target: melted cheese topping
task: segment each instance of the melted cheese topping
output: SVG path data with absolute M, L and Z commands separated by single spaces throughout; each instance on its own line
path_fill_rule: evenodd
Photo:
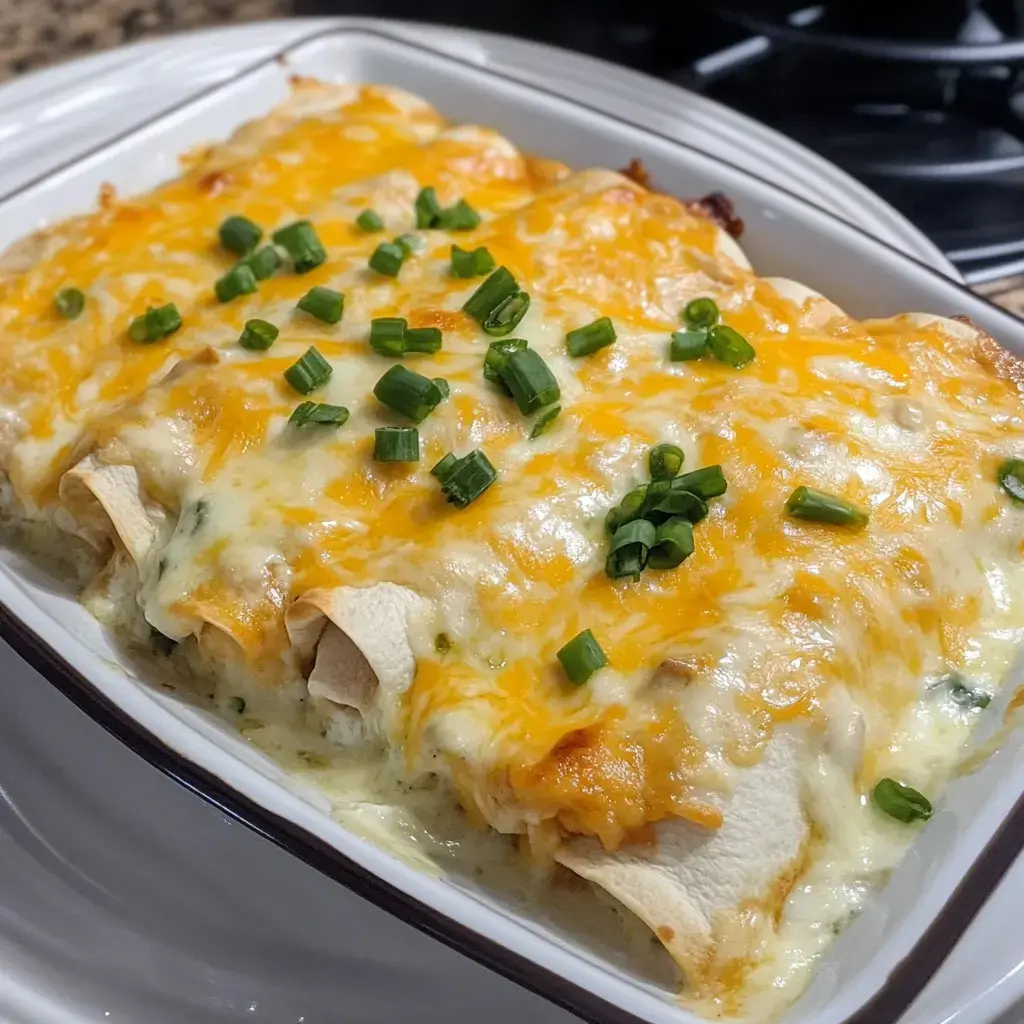
M 936 793 L 976 713 L 954 705 L 931 683 L 954 670 L 995 691 L 1022 633 L 1024 519 L 993 482 L 1000 460 L 1024 449 L 1020 394 L 981 344 L 937 320 L 854 321 L 811 300 L 799 306 L 729 257 L 718 228 L 680 203 L 604 170 L 578 172 L 527 157 L 486 128 L 449 127 L 424 103 L 387 88 L 330 89 L 305 82 L 291 105 L 194 159 L 184 176 L 139 199 L 105 201 L 97 212 L 50 230 L 9 257 L 0 288 L 0 464 L 27 516 L 74 515 L 71 527 L 100 541 L 57 484 L 87 454 L 97 466 L 131 467 L 156 539 L 137 558 L 138 602 L 149 623 L 177 641 L 193 636 L 220 668 L 233 659 L 259 688 L 293 694 L 300 669 L 283 622 L 289 604 L 312 589 L 397 583 L 426 598 L 432 611 L 412 635 L 418 665 L 387 738 L 410 777 L 441 771 L 473 817 L 550 850 L 570 836 L 593 836 L 609 851 L 658 841 L 652 826 L 673 817 L 717 830 L 738 772 L 755 764 L 781 728 L 814 736 L 804 769 L 819 794 L 806 809 L 814 831 L 794 893 L 792 873 L 717 934 L 718 954 L 700 998 L 711 1013 L 750 1011 L 749 991 L 784 989 L 822 944 L 807 923 L 842 918 L 857 901 L 821 908 L 838 869 L 826 867 L 872 834 L 875 863 L 889 867 L 909 835 L 866 805 L 868 789 L 886 774 Z M 730 486 L 696 530 L 696 553 L 678 569 L 623 582 L 606 578 L 604 512 L 647 477 L 647 451 L 661 441 L 681 446 L 689 469 L 720 462 Z M 479 283 L 450 276 L 451 243 L 487 247 L 533 297 L 516 333 L 545 358 L 561 385 L 563 414 L 542 438 L 480 371 L 489 339 L 460 308 Z M 423 461 L 407 465 L 372 461 L 373 428 L 398 422 L 370 393 L 390 363 L 367 346 L 370 318 L 397 315 L 444 332 L 442 351 L 406 360 L 411 369 L 449 381 L 451 396 L 420 425 Z M 216 244 L 216 227 L 227 214 L 245 214 L 270 231 L 300 216 L 311 219 L 330 257 L 310 274 L 278 273 L 252 295 L 220 305 L 211 285 L 232 263 Z M 713 359 L 671 364 L 666 350 L 683 304 L 709 294 L 758 355 L 741 371 Z M 425 230 L 397 278 L 376 276 L 366 262 L 378 242 L 414 227 L 413 200 L 429 184 L 445 204 L 464 197 L 484 218 L 472 233 Z M 330 383 L 311 397 L 352 411 L 342 429 L 285 429 L 298 397 L 281 374 L 313 343 L 334 367 Z M 464 511 L 448 506 L 428 470 L 443 454 L 481 448 L 498 470 L 498 482 Z M 784 501 L 802 483 L 842 495 L 871 510 L 870 527 L 854 532 L 785 518 Z M 596 634 L 611 666 L 580 688 L 568 687 L 555 652 L 584 627 Z M 125 335 L 131 317 L 167 300 L 178 304 L 185 326 L 164 342 L 138 346 Z M 619 340 L 588 359 L 569 358 L 564 333 L 602 315 L 613 318 Z M 345 293 L 344 320 L 330 327 L 294 309 L 298 298 L 317 284 Z M 236 337 L 251 316 L 278 324 L 281 336 L 267 353 L 242 351 Z M 50 304 L 65 284 L 88 293 L 85 314 L 60 322 Z M 754 921 L 782 917 L 774 953 L 756 946 Z M 353 221 L 367 207 L 386 218 L 388 235 L 364 234 Z

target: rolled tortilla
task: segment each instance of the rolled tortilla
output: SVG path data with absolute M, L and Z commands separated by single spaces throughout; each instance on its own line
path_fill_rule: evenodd
M 160 526 L 165 518 L 163 511 L 145 503 L 138 474 L 134 466 L 126 464 L 105 464 L 94 454 L 89 454 L 62 477 L 59 488 L 59 498 L 78 526 L 77 533 L 96 547 L 102 546 L 104 540 L 120 541 L 135 563 L 141 566 L 160 537 Z
M 647 923 L 679 965 L 692 986 L 706 980 L 715 956 L 717 937 L 728 933 L 740 914 L 757 905 L 776 915 L 802 863 L 809 830 L 801 804 L 799 767 L 800 737 L 782 732 L 771 741 L 760 763 L 744 771 L 723 810 L 723 825 L 713 832 L 679 819 L 666 819 L 655 826 L 656 842 L 650 847 L 634 846 L 607 853 L 593 838 L 575 840 L 555 855 L 562 864 L 605 890 Z
M 294 650 L 304 662 L 314 661 L 306 684 L 311 695 L 354 710 L 362 717 L 367 734 L 385 740 L 394 725 L 401 697 L 411 684 L 415 673 L 415 659 L 409 637 L 410 622 L 428 613 L 431 605 L 410 589 L 390 583 L 380 583 L 365 587 L 344 587 L 310 590 L 297 599 L 286 612 L 286 628 Z

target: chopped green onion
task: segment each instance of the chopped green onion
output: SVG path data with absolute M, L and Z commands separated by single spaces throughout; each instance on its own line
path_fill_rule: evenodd
M 298 427 L 309 425 L 316 425 L 340 427 L 349 419 L 349 410 L 344 407 L 324 403 L 302 402 L 293 412 L 289 418 L 288 424 Z
M 613 579 L 631 577 L 636 581 L 647 564 L 649 551 L 656 541 L 656 529 L 651 523 L 641 519 L 635 519 L 617 528 L 612 537 L 609 551 L 606 561 L 606 574 Z
M 532 440 L 538 438 L 548 430 L 556 418 L 560 415 L 562 408 L 559 404 L 545 410 L 534 420 L 529 437 Z
M 478 213 L 464 200 L 460 199 L 453 205 L 441 211 L 436 226 L 444 230 L 453 231 L 467 231 L 472 230 L 479 226 L 481 219 Z
M 405 258 L 413 255 L 421 249 L 421 237 L 413 233 L 404 233 L 394 239 L 394 244 L 402 250 Z
M 727 491 L 727 483 L 720 465 L 715 464 L 695 470 L 677 477 L 673 480 L 673 490 L 678 489 L 688 491 L 696 495 L 705 501 L 723 494 Z
M 257 280 L 264 280 L 269 278 L 280 268 L 282 261 L 281 257 L 274 245 L 268 245 L 239 261 L 240 265 L 249 266 Z
M 451 249 L 451 272 L 454 277 L 461 278 L 470 278 L 490 273 L 495 267 L 493 258 L 485 247 L 479 247 L 474 250 L 465 250 L 454 244 Z
M 229 216 L 219 227 L 219 237 L 221 244 L 227 249 L 243 257 L 252 251 L 263 237 L 263 230 L 256 224 L 245 216 Z
M 664 570 L 675 568 L 694 552 L 693 528 L 691 522 L 685 518 L 677 517 L 668 519 L 657 528 L 655 542 L 648 554 L 648 568 Z
M 420 328 L 410 328 L 406 330 L 404 339 L 406 352 L 432 354 L 440 350 L 442 345 L 442 331 L 436 327 L 422 327 Z
M 524 317 L 529 308 L 531 300 L 529 294 L 524 291 L 519 291 L 500 306 L 485 320 L 482 326 L 484 331 L 491 336 L 500 337 L 511 333 Z
M 315 286 L 302 297 L 297 304 L 297 308 L 328 324 L 336 324 L 342 319 L 344 306 L 344 295 L 332 289 L 321 286 Z
M 441 391 L 432 380 L 401 365 L 394 365 L 378 381 L 373 390 L 374 394 L 382 404 L 416 423 L 421 422 L 443 399 Z
M 707 330 L 700 329 L 672 333 L 670 345 L 670 361 L 688 361 L 701 358 L 708 353 Z
M 398 244 L 393 242 L 386 242 L 378 245 L 368 260 L 368 266 L 373 270 L 385 276 L 396 277 L 407 255 L 406 250 Z
M 406 353 L 405 336 L 407 328 L 407 320 L 399 317 L 383 317 L 371 319 L 369 341 L 372 348 L 381 355 L 398 358 Z
M 737 369 L 745 367 L 755 358 L 756 352 L 746 339 L 738 332 L 729 326 L 720 324 L 710 329 L 707 336 L 707 346 L 712 355 L 719 360 Z
M 373 456 L 375 460 L 385 462 L 414 462 L 420 460 L 419 433 L 416 427 L 380 427 L 375 430 Z
M 275 232 L 272 237 L 274 242 L 286 250 L 291 258 L 296 273 L 306 273 L 325 262 L 327 255 L 315 230 L 309 221 L 302 220 L 288 225 Z
M 511 354 L 500 371 L 502 380 L 508 388 L 520 411 L 525 415 L 536 411 L 558 400 L 560 396 L 560 389 L 556 379 L 541 356 L 534 350 L 527 348 Z
M 590 355 L 616 341 L 616 333 L 610 317 L 602 317 L 588 325 L 569 331 L 566 336 L 567 347 L 570 355 L 574 357 L 580 357 Z
M 414 207 L 416 218 L 416 229 L 429 229 L 437 225 L 443 211 L 434 188 L 429 186 L 420 190 L 415 201 Z
M 1014 501 L 1019 503 L 1024 502 L 1024 460 L 1017 458 L 1010 458 L 1003 462 L 998 471 L 998 480 L 1003 489 Z
M 228 699 L 227 704 L 231 710 L 238 714 L 244 713 L 246 709 L 246 701 L 241 697 L 237 696 L 233 696 Z
M 605 518 L 605 526 L 608 531 L 613 534 L 622 526 L 640 517 L 648 489 L 648 485 L 643 485 L 626 494 L 620 504 L 610 509 Z
M 508 360 L 514 353 L 525 350 L 528 346 L 528 341 L 517 338 L 509 338 L 490 343 L 484 360 L 483 375 L 485 379 L 495 384 L 507 394 L 511 394 L 501 377 L 501 372 Z
M 655 526 L 659 526 L 668 519 L 682 517 L 694 524 L 704 519 L 708 512 L 708 506 L 700 496 L 679 486 L 678 479 L 653 481 L 648 488 L 641 515 Z
M 671 479 L 677 476 L 681 470 L 684 462 L 684 454 L 681 448 L 675 445 L 666 443 L 658 445 L 651 449 L 649 456 L 649 464 L 650 474 L 653 480 L 664 480 Z
M 447 453 L 439 462 L 434 465 L 430 471 L 433 476 L 440 481 L 443 481 L 451 470 L 456 464 L 458 460 L 452 453 Z
M 959 706 L 971 709 L 984 709 L 991 703 L 992 695 L 984 691 L 970 687 L 962 676 L 954 671 L 943 678 L 939 683 L 946 687 L 951 700 Z
M 851 527 L 864 527 L 867 523 L 870 515 L 867 511 L 840 497 L 805 486 L 800 486 L 793 491 L 786 504 L 786 512 L 794 518 Z
M 465 507 L 485 492 L 497 480 L 497 474 L 493 466 L 482 451 L 477 449 L 451 464 L 441 478 L 441 487 L 449 502 L 454 504 L 459 508 Z
M 501 266 L 491 274 L 476 290 L 463 305 L 463 310 L 480 323 L 484 324 L 492 314 L 499 310 L 502 305 L 517 295 L 519 287 L 514 277 L 506 267 Z
M 432 378 L 433 383 L 437 386 L 442 396 L 442 400 L 447 400 L 450 396 L 451 389 L 447 380 L 443 378 Z
M 584 685 L 594 673 L 607 665 L 607 659 L 591 630 L 587 629 L 579 633 L 557 652 L 557 657 L 570 681 L 576 685 Z
M 129 327 L 129 335 L 133 341 L 141 343 L 150 343 L 162 340 L 178 330 L 182 325 L 182 318 L 175 304 L 169 303 L 160 307 L 151 307 L 143 314 L 134 318 Z
M 269 349 L 280 333 L 275 325 L 261 319 L 248 319 L 239 338 L 239 344 L 242 348 L 253 351 L 263 351 Z
M 76 319 L 84 309 L 86 299 L 84 294 L 79 288 L 67 287 L 59 290 L 54 299 L 54 306 L 59 315 L 68 320 Z
M 363 231 L 367 233 L 375 233 L 383 230 L 385 226 L 384 221 L 377 212 L 371 209 L 366 209 L 359 214 L 356 219 L 357 226 Z
M 239 297 L 256 292 L 258 288 L 257 280 L 252 269 L 243 263 L 238 263 L 223 276 L 215 282 L 214 288 L 217 299 L 222 303 L 227 303 Z
M 450 651 L 453 647 L 454 643 L 446 633 L 442 632 L 437 634 L 434 639 L 434 643 L 435 651 L 442 656 Z
M 708 297 L 700 297 L 690 301 L 684 309 L 682 319 L 690 329 L 709 328 L 717 323 L 720 315 L 719 308 L 714 300 Z
M 895 819 L 904 823 L 910 823 L 916 820 L 928 820 L 932 815 L 933 809 L 929 800 L 918 791 L 890 778 L 883 778 L 877 783 L 872 792 L 872 798 L 875 804 L 882 812 Z
M 308 394 L 327 383 L 333 372 L 331 365 L 314 346 L 310 346 L 298 361 L 284 371 L 284 377 L 293 388 L 300 394 Z

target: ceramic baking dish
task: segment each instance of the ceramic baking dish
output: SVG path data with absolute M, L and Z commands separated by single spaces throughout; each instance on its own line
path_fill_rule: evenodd
M 175 173 L 178 153 L 226 134 L 287 96 L 289 74 L 396 84 L 428 98 L 450 119 L 493 125 L 522 148 L 580 166 L 618 167 L 640 156 L 666 191 L 688 196 L 721 189 L 733 199 L 747 224 L 743 247 L 760 273 L 794 278 L 824 293 L 859 317 L 915 310 L 966 314 L 1011 350 L 1024 356 L 1024 325 L 941 275 L 794 195 L 706 153 L 559 95 L 541 83 L 529 84 L 379 31 L 345 28 L 325 30 L 0 201 L 0 249 L 42 224 L 91 207 L 101 183 L 112 182 L 123 194 L 144 190 Z M 297 856 L 408 922 L 511 978 L 593 1021 L 695 1022 L 675 1004 L 672 992 L 631 976 L 618 963 L 523 915 L 463 880 L 426 876 L 351 834 L 330 818 L 326 800 L 302 787 L 216 719 L 142 682 L 88 612 L 15 553 L 0 550 L 0 634 L 83 709 L 158 767 Z M 936 969 L 1024 844 L 1024 737 L 1011 733 L 978 771 L 955 782 L 889 884 L 827 951 L 808 990 L 784 1017 L 795 1024 L 892 1024 Z M 1001 708 L 994 706 L 985 718 L 998 723 Z

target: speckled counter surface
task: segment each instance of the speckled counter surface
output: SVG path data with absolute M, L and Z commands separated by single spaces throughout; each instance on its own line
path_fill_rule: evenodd
M 294 0 L 0 0 L 0 80 L 28 70 L 150 36 L 219 24 L 233 24 L 288 15 L 295 6 Z

